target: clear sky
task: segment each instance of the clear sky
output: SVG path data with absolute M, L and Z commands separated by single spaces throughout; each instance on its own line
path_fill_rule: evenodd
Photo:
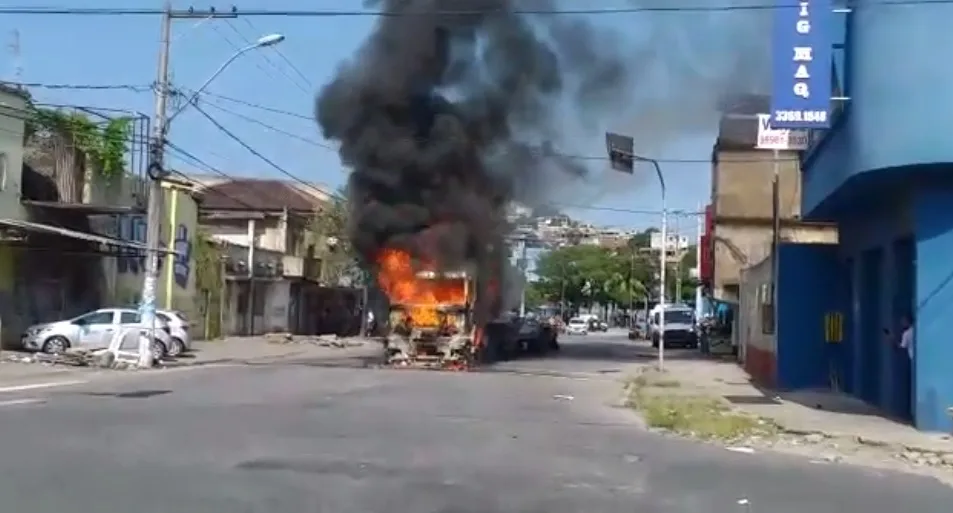
M 174 23 L 171 64 L 175 86 L 197 88 L 237 47 L 268 33 L 282 33 L 288 38 L 274 49 L 256 50 L 241 57 L 211 85 L 209 92 L 288 113 L 280 114 L 210 96 L 203 98 L 206 111 L 270 159 L 306 181 L 336 187 L 347 176 L 334 151 L 327 148 L 312 118 L 315 93 L 333 74 L 339 62 L 350 57 L 374 25 L 374 16 L 325 18 L 257 17 L 207 21 L 179 20 Z M 622 33 L 621 45 L 632 45 L 633 71 L 645 77 L 645 85 L 618 99 L 624 117 L 605 120 L 605 127 L 588 127 L 557 148 L 565 154 L 604 155 L 604 131 L 608 129 L 653 134 L 644 142 L 637 139 L 637 151 L 660 159 L 668 182 L 670 208 L 695 211 L 709 197 L 710 153 L 716 119 L 698 92 L 707 86 L 725 88 L 723 74 L 731 72 L 723 38 L 726 18 L 712 19 L 711 15 L 636 13 L 586 17 L 607 33 Z M 104 17 L 0 15 L 0 36 L 5 39 L 2 76 L 13 81 L 18 63 L 22 70 L 20 81 L 54 84 L 126 84 L 147 86 L 155 80 L 160 23 L 159 17 Z M 565 209 L 571 216 L 606 225 L 641 228 L 658 223 L 659 215 L 626 213 L 598 208 L 656 211 L 661 208 L 658 185 L 649 166 L 638 169 L 635 177 L 610 172 L 605 161 L 590 161 L 591 174 L 584 182 L 569 184 L 552 199 L 558 204 L 587 205 L 590 209 Z M 232 176 L 282 177 L 278 172 L 220 132 L 198 113 L 186 111 L 172 126 L 171 141 Z M 95 91 L 60 89 L 33 89 L 34 97 L 43 102 L 130 109 L 152 115 L 154 102 L 151 91 Z M 360 0 L 326 0 L 319 3 L 300 0 L 246 0 L 237 4 L 240 9 L 360 9 Z M 161 7 L 161 0 L 96 0 L 95 7 Z M 59 0 L 57 7 L 91 7 L 90 0 Z M 297 137 L 259 126 L 240 116 L 251 117 Z M 18 61 L 11 46 L 15 31 L 19 31 L 20 55 Z M 189 172 L 196 166 L 174 159 L 175 168 Z M 682 231 L 694 231 L 694 220 L 681 220 Z M 305 77 L 300 77 L 276 51 L 280 51 Z M 720 49 L 713 69 L 710 54 Z M 627 3 L 620 0 L 604 2 L 608 6 Z M 694 108 L 703 112 L 685 112 L 684 105 Z M 176 2 L 176 8 L 188 8 L 188 3 Z M 216 5 L 224 11 L 232 4 Z M 695 162 L 667 162 L 672 159 Z

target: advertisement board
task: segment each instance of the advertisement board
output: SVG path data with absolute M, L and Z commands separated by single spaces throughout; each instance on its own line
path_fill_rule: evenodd
M 781 150 L 791 150 L 802 151 L 808 148 L 810 141 L 810 134 L 808 130 L 790 129 L 777 129 L 772 126 L 770 114 L 758 114 L 758 127 L 756 148 L 760 149 Z
M 832 83 L 831 70 L 833 53 L 832 40 L 833 5 L 831 0 L 799 0 L 793 4 L 786 0 L 776 0 L 778 4 L 775 9 L 772 43 L 773 81 L 771 109 L 771 125 L 777 129 L 821 129 L 830 127 Z

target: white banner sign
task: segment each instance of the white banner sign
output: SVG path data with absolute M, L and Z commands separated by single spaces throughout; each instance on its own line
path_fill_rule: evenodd
M 799 151 L 807 149 L 809 140 L 809 132 L 806 130 L 784 129 L 775 129 L 770 126 L 770 114 L 758 114 L 757 149 L 784 150 L 795 150 Z

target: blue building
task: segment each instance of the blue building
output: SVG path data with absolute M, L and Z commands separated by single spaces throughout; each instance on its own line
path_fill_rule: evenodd
M 841 239 L 836 253 L 811 260 L 818 277 L 810 294 L 825 295 L 837 282 L 831 276 L 846 276 L 842 305 L 846 327 L 838 361 L 844 389 L 896 416 L 908 418 L 918 429 L 950 432 L 953 427 L 948 409 L 953 407 L 953 129 L 953 68 L 944 59 L 953 52 L 953 5 L 936 3 L 888 5 L 872 0 L 857 0 L 851 13 L 835 14 L 835 90 L 851 100 L 835 105 L 832 128 L 812 135 L 812 145 L 803 155 L 802 213 L 805 219 L 837 222 Z M 897 345 L 901 317 L 909 311 L 915 318 L 915 353 L 912 366 Z M 779 295 L 789 297 L 779 282 Z M 797 300 L 810 303 L 809 294 Z

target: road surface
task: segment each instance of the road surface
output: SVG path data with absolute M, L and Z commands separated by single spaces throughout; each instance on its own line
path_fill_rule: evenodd
M 953 491 L 930 479 L 824 464 L 778 455 L 732 453 L 720 448 L 667 438 L 644 431 L 630 412 L 614 406 L 621 373 L 635 354 L 623 335 L 612 334 L 563 341 L 563 355 L 553 359 L 510 362 L 487 372 L 463 374 L 330 367 L 312 362 L 253 365 L 153 374 L 40 391 L 29 390 L 1 395 L 0 492 L 3 510 L 18 513 L 88 512 L 105 513 L 247 513 L 469 513 L 517 512 L 760 513 L 947 513 L 953 503 Z M 750 511 L 737 503 L 742 497 L 750 501 Z

